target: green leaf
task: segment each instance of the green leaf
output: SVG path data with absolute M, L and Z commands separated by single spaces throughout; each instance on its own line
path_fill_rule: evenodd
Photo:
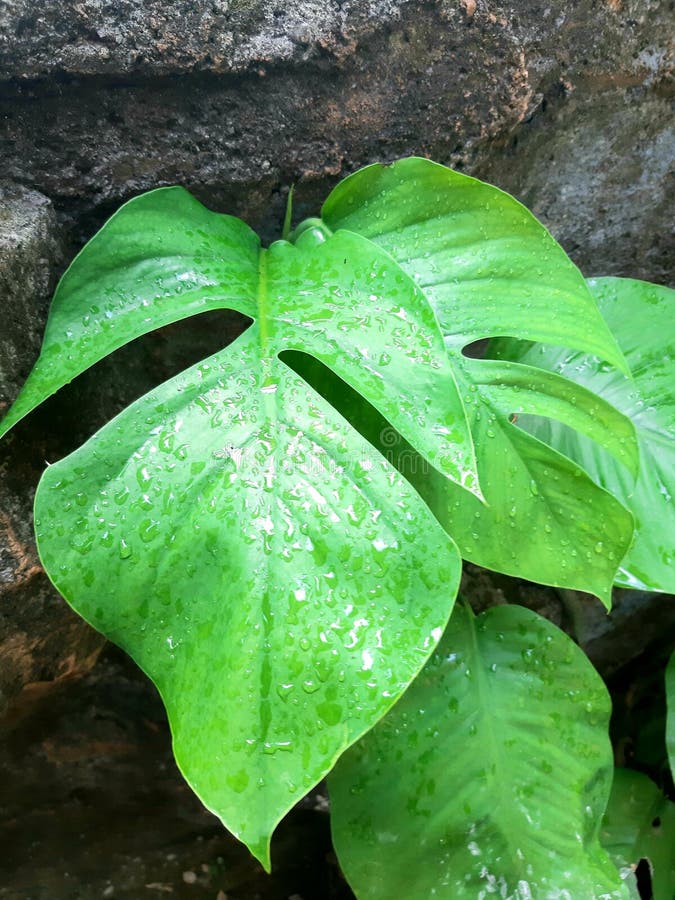
M 338 184 L 322 207 L 322 218 L 332 230 L 345 229 L 362 234 L 384 248 L 415 279 L 435 309 L 449 346 L 458 350 L 472 341 L 505 334 L 595 353 L 619 368 L 626 368 L 621 352 L 603 321 L 578 269 L 535 217 L 516 200 L 499 189 L 425 159 L 411 157 L 387 166 L 376 164 L 362 169 Z
M 641 773 L 627 769 L 616 769 L 610 799 L 601 829 L 601 841 L 620 870 L 634 870 L 641 859 L 648 859 L 651 871 L 653 900 L 671 900 L 675 893 L 675 805 L 669 801 L 649 778 Z
M 277 241 L 262 258 L 259 297 L 260 330 L 270 349 L 264 352 L 296 350 L 310 353 L 366 398 L 432 465 L 480 498 L 472 440 L 452 367 L 448 360 L 435 316 L 421 293 L 388 255 L 357 235 L 341 233 L 315 244 L 315 233 L 306 231 L 296 245 Z
M 516 606 L 500 606 L 476 618 L 468 608 L 456 607 L 445 635 L 427 666 L 386 718 L 341 758 L 329 779 L 334 840 L 342 868 L 361 900 L 389 900 L 405 889 L 406 900 L 425 900 L 433 896 L 474 898 L 491 895 L 518 898 L 560 897 L 617 898 L 629 896 L 598 841 L 598 830 L 611 785 L 611 749 L 607 735 L 610 705 L 603 683 L 581 651 L 559 629 L 530 611 Z
M 617 430 L 594 435 L 607 446 L 623 441 L 627 447 L 634 448 L 629 423 L 606 404 L 591 395 L 583 396 L 563 382 L 555 387 L 529 367 L 499 370 L 488 360 L 464 360 L 459 385 L 466 388 L 465 400 L 476 448 L 484 505 L 447 484 L 432 471 L 410 477 L 448 532 L 457 542 L 463 557 L 482 566 L 550 585 L 572 587 L 594 593 L 610 608 L 611 586 L 619 561 L 628 548 L 633 530 L 632 516 L 607 492 L 598 488 L 580 468 L 519 428 L 512 419 L 533 406 L 567 418 L 590 434 L 593 412 L 597 412 L 596 426 L 605 421 Z M 515 397 L 514 387 L 531 379 L 530 386 Z
M 631 869 L 629 870 L 624 870 L 620 872 L 628 893 L 629 900 L 643 900 L 641 893 L 640 893 L 635 872 Z
M 666 742 L 671 774 L 675 781 L 675 651 L 671 656 L 668 664 L 666 670 L 665 678 L 666 682 L 666 701 L 667 707 L 666 730 Z
M 297 354 L 291 365 L 333 404 L 416 488 L 445 529 L 458 542 L 462 556 L 488 567 L 537 581 L 593 591 L 609 606 L 611 599 L 611 586 L 617 563 L 630 541 L 632 517 L 609 493 L 599 489 L 580 468 L 518 428 L 496 410 L 486 419 L 475 406 L 470 420 L 480 453 L 481 485 L 488 502 L 486 506 L 433 470 L 366 402 L 309 357 Z M 593 403 L 598 412 L 602 401 Z M 471 402 L 465 405 L 471 415 Z
M 561 353 L 539 345 L 525 346 L 514 341 L 499 341 L 495 347 L 501 357 L 543 367 L 576 381 L 611 403 L 632 420 L 637 430 L 640 459 L 637 483 L 602 449 L 555 422 L 533 419 L 525 424 L 529 431 L 581 465 L 597 483 L 608 490 L 632 511 L 636 524 L 635 540 L 621 564 L 615 583 L 625 587 L 675 593 L 675 508 L 671 499 L 675 491 L 675 384 L 672 361 L 673 354 L 672 319 L 675 300 L 675 290 L 630 279 L 608 277 L 590 280 L 589 285 L 633 372 L 633 379 L 628 379 L 596 358 L 576 353 Z
M 41 355 L 22 393 L 1 425 L 0 436 L 44 399 L 101 358 L 144 332 L 206 309 L 230 308 L 256 319 L 260 325 L 263 359 L 294 348 L 312 353 L 366 397 L 415 448 L 448 476 L 479 496 L 473 447 L 462 405 L 435 316 L 422 294 L 388 255 L 357 235 L 343 234 L 328 238 L 312 229 L 304 233 L 296 246 L 280 240 L 267 250 L 260 249 L 257 237 L 240 221 L 208 211 L 183 189 L 171 188 L 145 194 L 123 207 L 73 262 L 55 294 Z
M 609 607 L 612 581 L 633 536 L 632 517 L 578 468 L 518 428 L 513 417 L 525 412 L 556 418 L 605 446 L 625 468 L 628 482 L 637 470 L 637 451 L 633 426 L 603 400 L 534 366 L 499 366 L 492 360 L 465 360 L 460 350 L 469 343 L 483 337 L 509 334 L 593 352 L 625 370 L 624 359 L 579 271 L 536 219 L 514 199 L 495 188 L 423 159 L 406 159 L 389 166 L 370 166 L 340 183 L 325 203 L 321 215 L 329 228 L 354 230 L 384 248 L 415 281 L 438 315 L 451 363 L 468 413 L 485 505 L 441 482 L 433 474 L 412 479 L 446 529 L 457 540 L 464 557 L 480 565 L 531 580 L 594 592 Z
M 234 217 L 210 212 L 184 189 L 174 186 L 149 192 L 124 204 L 78 254 L 60 281 L 51 306 L 40 356 L 12 409 L 0 423 L 0 437 L 53 393 L 110 353 L 138 337 L 160 327 L 207 310 L 231 307 L 253 317 L 256 308 L 259 238 L 246 224 Z
M 36 528 L 41 559 L 58 589 L 80 615 L 129 653 L 157 685 L 168 710 L 178 765 L 200 798 L 269 868 L 269 840 L 274 827 L 289 808 L 330 770 L 338 756 L 384 714 L 425 662 L 442 633 L 456 593 L 461 563 L 456 549 L 411 487 L 338 415 L 278 358 L 260 366 L 261 327 L 253 324 L 232 346 L 166 383 L 128 408 L 74 453 L 46 470 L 36 495 Z
M 255 320 L 244 337 L 229 348 L 138 402 L 71 456 L 46 471 L 35 499 L 40 558 L 57 587 L 84 618 L 127 650 L 157 683 L 170 713 L 178 762 L 201 798 L 268 866 L 270 833 L 286 810 L 328 771 L 339 754 L 381 716 L 416 674 L 442 632 L 456 594 L 460 565 L 458 551 L 411 487 L 281 361 L 278 354 L 301 350 L 331 369 L 361 394 L 440 471 L 479 496 L 472 443 L 463 406 L 433 310 L 411 280 L 385 252 L 357 234 L 326 235 L 320 228 L 306 227 L 294 246 L 282 240 L 263 250 L 253 232 L 237 220 L 209 212 L 182 189 L 164 189 L 136 198 L 120 210 L 75 260 L 58 288 L 40 357 L 26 387 L 3 424 L 5 430 L 89 365 L 143 332 L 206 309 L 233 308 Z

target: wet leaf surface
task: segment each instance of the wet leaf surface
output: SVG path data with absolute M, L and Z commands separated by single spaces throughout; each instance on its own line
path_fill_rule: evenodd
M 632 511 L 636 521 L 636 538 L 621 564 L 615 583 L 626 587 L 671 593 L 675 592 L 674 560 L 675 508 L 673 504 L 675 461 L 675 386 L 673 382 L 673 338 L 672 319 L 675 306 L 675 290 L 635 280 L 609 277 L 589 280 L 589 285 L 608 324 L 624 353 L 632 372 L 632 380 L 605 365 L 600 359 L 583 354 L 556 351 L 540 345 L 527 347 L 512 341 L 500 342 L 497 346 L 501 357 L 549 369 L 577 382 L 612 404 L 632 420 L 637 431 L 640 463 L 637 482 L 600 447 L 577 433 L 550 420 L 531 419 L 525 426 L 530 433 L 545 441 L 581 465 L 599 485 L 607 489 Z
M 439 647 L 422 673 L 386 718 L 343 756 L 329 779 L 334 840 L 340 862 L 357 895 L 367 900 L 397 896 L 404 884 L 406 898 L 501 896 L 524 898 L 555 896 L 618 898 L 629 896 L 597 839 L 612 779 L 611 749 L 607 735 L 610 702 L 604 685 L 580 650 L 560 630 L 527 609 L 499 605 L 476 617 L 466 608 L 458 605 Z
M 342 234 L 327 238 L 310 230 L 300 236 L 297 246 L 281 240 L 263 250 L 256 235 L 242 221 L 207 210 L 182 188 L 164 188 L 143 195 L 123 206 L 78 255 L 60 282 L 52 304 L 40 357 L 13 407 L 0 425 L 0 436 L 46 398 L 97 361 L 142 334 L 185 317 L 213 309 L 233 309 L 258 321 L 260 366 L 284 350 L 303 350 L 312 354 L 363 394 L 435 467 L 479 495 L 473 449 L 462 404 L 433 311 L 412 280 L 385 253 L 357 235 Z
M 412 480 L 458 544 L 464 558 L 485 567 L 549 584 L 594 592 L 609 606 L 611 583 L 632 536 L 632 520 L 615 500 L 597 487 L 584 473 L 517 427 L 522 416 L 535 413 L 563 422 L 606 447 L 618 459 L 628 481 L 636 472 L 637 457 L 633 427 L 605 402 L 567 382 L 550 378 L 535 361 L 527 366 L 464 358 L 461 350 L 477 339 L 507 335 L 596 353 L 621 371 L 627 368 L 618 345 L 605 324 L 580 272 L 539 222 L 513 198 L 495 188 L 423 159 L 405 159 L 387 167 L 375 165 L 359 171 L 336 187 L 324 205 L 321 215 L 330 228 L 357 231 L 388 251 L 417 284 L 437 314 L 468 415 L 485 505 L 430 476 Z
M 158 687 L 170 713 L 177 763 L 198 795 L 267 865 L 269 836 L 285 812 L 329 771 L 338 755 L 382 716 L 422 666 L 443 632 L 457 588 L 460 566 L 457 550 L 407 482 L 310 388 L 279 360 L 270 361 L 265 372 L 257 363 L 260 336 L 254 324 L 226 350 L 173 379 L 129 407 L 77 451 L 46 470 L 36 496 L 36 530 L 41 558 L 60 592 L 85 619 L 129 652 Z
M 635 869 L 641 859 L 647 859 L 650 865 L 653 900 L 671 900 L 675 892 L 675 805 L 669 801 L 645 774 L 622 768 L 615 770 L 611 796 L 603 822 L 601 837 L 602 843 L 619 869 Z

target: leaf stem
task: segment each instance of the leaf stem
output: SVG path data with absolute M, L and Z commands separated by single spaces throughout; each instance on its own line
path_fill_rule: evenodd
M 282 240 L 288 241 L 290 237 L 292 220 L 293 202 L 294 189 L 295 185 L 294 184 L 290 186 L 288 194 L 285 214 L 282 232 Z

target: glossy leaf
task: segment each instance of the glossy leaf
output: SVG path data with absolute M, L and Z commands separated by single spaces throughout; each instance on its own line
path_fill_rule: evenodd
M 457 606 L 444 636 L 428 665 L 387 717 L 343 756 L 329 778 L 334 840 L 342 868 L 360 900 L 386 900 L 404 893 L 406 900 L 426 900 L 430 897 L 474 898 L 491 895 L 516 898 L 563 897 L 623 898 L 629 895 L 598 841 L 598 830 L 611 785 L 611 748 L 606 734 L 611 706 L 604 685 L 582 653 L 567 636 L 531 611 L 515 606 L 499 606 L 475 618 L 469 609 Z
M 40 356 L 12 409 L 0 423 L 0 437 L 39 404 L 99 360 L 142 334 L 203 311 L 231 307 L 255 316 L 260 241 L 256 234 L 240 219 L 211 212 L 180 186 L 150 191 L 122 206 L 80 252 L 59 282 L 51 307 Z
M 319 229 L 308 227 L 294 245 L 282 240 L 266 250 L 242 222 L 210 212 L 180 188 L 150 192 L 125 206 L 78 256 L 57 290 L 42 353 L 27 385 L 2 426 L 5 430 L 66 382 L 103 356 L 145 331 L 208 308 L 231 307 L 255 320 L 245 339 L 136 404 L 78 451 L 46 472 L 35 499 L 39 549 L 46 570 L 76 611 L 127 650 L 157 683 L 169 709 L 178 761 L 199 795 L 267 865 L 270 833 L 286 810 L 329 769 L 339 753 L 377 720 L 414 676 L 440 634 L 455 597 L 460 565 L 456 547 L 437 525 L 418 495 L 344 422 L 278 359 L 282 351 L 303 350 L 339 374 L 443 473 L 479 495 L 470 433 L 435 315 L 411 279 L 385 253 L 360 236 L 346 233 L 327 238 Z M 408 548 L 415 529 L 430 537 L 426 547 Z M 340 688 L 318 682 L 334 670 L 345 680 Z M 268 695 L 284 686 L 297 688 L 294 697 Z M 244 715 L 234 710 L 243 695 L 250 698 Z M 250 455 L 251 468 L 238 473 L 242 458 Z M 323 601 L 336 594 L 337 615 Z M 301 638 L 301 654 L 288 655 Z
M 666 742 L 670 768 L 672 777 L 675 781 L 675 652 L 673 652 L 666 669 L 666 701 L 667 707 L 666 730 Z
M 641 859 L 648 859 L 651 871 L 653 900 L 671 900 L 675 893 L 675 805 L 669 801 L 645 774 L 626 769 L 616 769 L 610 799 L 601 830 L 601 841 L 619 869 L 625 872 L 634 870 Z
M 500 356 L 543 367 L 575 380 L 608 401 L 631 418 L 637 430 L 640 454 L 639 474 L 636 484 L 615 460 L 596 445 L 557 423 L 535 419 L 525 423 L 528 430 L 583 466 L 595 481 L 612 493 L 633 512 L 636 523 L 635 541 L 621 564 L 616 581 L 620 586 L 673 593 L 675 589 L 675 509 L 672 498 L 675 493 L 675 379 L 673 375 L 673 335 L 672 320 L 675 309 L 675 290 L 630 279 L 600 278 L 588 282 L 633 371 L 632 381 L 594 357 L 574 353 L 562 353 L 540 345 L 524 346 L 512 341 L 501 341 L 496 345 Z
M 295 246 L 280 240 L 265 251 L 249 228 L 237 220 L 208 211 L 184 190 L 174 187 L 145 194 L 123 207 L 73 262 L 55 294 L 41 354 L 24 389 L 0 427 L 0 436 L 39 403 L 102 357 L 149 330 L 206 309 L 231 308 L 255 319 L 260 325 L 262 359 L 288 349 L 304 350 L 314 355 L 365 396 L 416 449 L 446 475 L 479 496 L 473 449 L 463 409 L 435 316 L 421 293 L 388 255 L 357 235 L 343 234 L 328 238 L 308 230 Z
M 308 220 L 287 240 L 263 249 L 250 228 L 233 218 L 212 213 L 179 188 L 162 189 L 135 199 L 121 209 L 76 259 L 57 290 L 40 359 L 17 402 L 0 426 L 0 435 L 57 389 L 102 357 L 142 333 L 207 309 L 236 309 L 254 322 L 236 343 L 139 400 L 74 454 L 47 470 L 36 495 L 38 546 L 47 571 L 77 611 L 132 654 L 158 685 L 168 708 L 178 763 L 205 803 L 269 865 L 269 836 L 284 812 L 329 770 L 339 755 L 378 721 L 418 672 L 435 645 L 451 609 L 459 576 L 459 555 L 450 535 L 457 534 L 467 558 L 545 582 L 590 590 L 605 598 L 631 531 L 631 516 L 576 466 L 515 426 L 513 412 L 555 416 L 599 442 L 631 471 L 635 463 L 630 425 L 604 402 L 549 372 L 510 363 L 465 360 L 460 348 L 476 336 L 514 334 L 593 352 L 620 366 L 623 361 L 576 269 L 537 222 L 507 195 L 424 160 L 407 160 L 388 170 L 372 169 L 346 180 L 324 207 L 324 220 Z M 326 374 L 326 385 L 344 385 L 345 399 L 317 384 L 321 396 L 288 367 L 300 357 Z M 337 197 L 386 226 L 379 231 L 329 219 Z M 414 217 L 391 231 L 390 173 L 411 183 L 395 202 Z M 393 466 L 391 437 L 423 464 L 406 483 Z M 486 507 L 478 483 L 474 437 L 489 490 Z M 350 404 L 359 415 L 348 423 L 338 413 Z M 425 232 L 429 243 L 418 254 L 415 243 Z M 547 272 L 533 276 L 536 259 Z
M 621 352 L 602 319 L 578 269 L 535 217 L 511 196 L 494 187 L 430 161 L 412 157 L 387 166 L 376 164 L 360 170 L 341 182 L 328 197 L 322 209 L 322 218 L 332 230 L 345 229 L 364 235 L 388 251 L 415 280 L 436 311 L 448 345 L 458 351 L 465 345 L 480 338 L 508 335 L 579 349 L 598 355 L 619 368 L 626 368 Z
M 294 357 L 292 366 L 331 402 L 414 485 L 448 533 L 455 538 L 464 557 L 489 567 L 546 583 L 577 587 L 597 594 L 609 606 L 611 598 L 611 585 L 618 559 L 628 546 L 632 517 L 607 492 L 598 489 L 582 469 L 515 426 L 497 407 L 486 419 L 476 407 L 470 420 L 478 446 L 495 447 L 495 452 L 481 455 L 481 486 L 489 504 L 480 503 L 437 473 L 360 396 L 305 354 Z M 596 411 L 602 402 L 593 403 Z M 465 405 L 472 414 L 470 401 Z
M 231 347 L 166 383 L 124 411 L 73 454 L 46 470 L 36 496 L 36 527 L 40 557 L 56 586 L 80 615 L 130 653 L 158 687 L 168 710 L 178 765 L 200 798 L 269 867 L 269 835 L 285 812 L 330 770 L 338 755 L 382 716 L 419 670 L 440 637 L 452 607 L 460 571 L 459 553 L 410 486 L 338 415 L 279 359 L 260 367 L 261 328 L 253 324 Z
M 602 443 L 619 461 L 629 482 L 636 472 L 637 452 L 632 424 L 594 396 L 533 366 L 496 365 L 492 360 L 465 360 L 460 350 L 470 342 L 490 336 L 511 334 L 596 353 L 623 369 L 626 364 L 579 271 L 536 219 L 512 198 L 497 189 L 423 159 L 407 159 L 388 167 L 370 166 L 340 183 L 323 206 L 322 215 L 329 228 L 355 230 L 385 249 L 415 281 L 437 313 L 469 417 L 485 506 L 431 476 L 414 482 L 458 544 L 464 557 L 485 567 L 545 583 L 594 592 L 609 606 L 612 580 L 632 538 L 633 522 L 624 509 L 577 468 L 519 429 L 515 418 L 526 412 L 551 417 Z
M 610 421 L 615 431 L 595 434 L 606 446 L 623 441 L 628 448 L 634 448 L 629 422 L 590 394 L 583 396 L 562 382 L 556 387 L 533 375 L 530 367 L 500 368 L 488 360 L 464 360 L 458 366 L 460 387 L 464 387 L 466 404 L 477 454 L 484 504 L 444 483 L 431 469 L 422 477 L 413 474 L 411 479 L 449 533 L 456 539 L 463 557 L 485 567 L 548 584 L 564 586 L 592 592 L 610 608 L 612 580 L 618 564 L 630 543 L 633 529 L 632 516 L 608 493 L 598 488 L 579 467 L 520 429 L 513 420 L 525 411 L 536 406 L 576 420 L 575 424 L 589 433 L 594 412 L 598 414 L 597 424 Z M 532 386 L 516 396 L 517 384 L 530 381 Z

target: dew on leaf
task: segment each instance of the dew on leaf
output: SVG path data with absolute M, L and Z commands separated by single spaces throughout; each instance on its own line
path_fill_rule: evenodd
M 125 539 L 120 539 L 119 554 L 122 559 L 128 559 L 132 554 L 132 549 Z

